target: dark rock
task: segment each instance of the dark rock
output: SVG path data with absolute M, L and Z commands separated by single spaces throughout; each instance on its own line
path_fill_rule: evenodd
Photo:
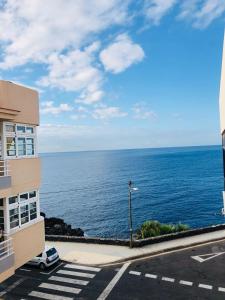
M 63 219 L 57 218 L 51 217 L 53 218 L 46 218 L 46 214 L 41 212 L 41 216 L 43 216 L 45 220 L 45 234 L 48 235 L 55 235 L 68 236 L 72 236 L 83 237 L 84 235 L 84 231 L 80 228 L 72 228 L 71 225 L 66 224 Z

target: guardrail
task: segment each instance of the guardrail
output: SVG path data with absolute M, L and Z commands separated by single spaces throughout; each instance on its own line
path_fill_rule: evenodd
M 13 248 L 12 242 L 12 238 L 8 238 L 2 242 L 0 242 L 0 261 L 5 258 L 13 254 L 14 253 Z
M 10 174 L 9 169 L 9 164 L 8 160 L 0 160 L 0 177 L 4 176 L 8 176 L 10 175 L 9 172 Z

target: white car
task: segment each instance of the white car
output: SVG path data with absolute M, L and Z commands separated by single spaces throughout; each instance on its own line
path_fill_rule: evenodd
M 42 253 L 35 257 L 27 263 L 30 265 L 38 266 L 39 267 L 43 270 L 47 267 L 48 267 L 54 264 L 59 261 L 59 256 L 57 250 L 53 247 L 46 246 L 44 251 Z

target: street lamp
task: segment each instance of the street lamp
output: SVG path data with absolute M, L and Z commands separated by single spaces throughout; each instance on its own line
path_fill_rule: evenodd
M 129 223 L 130 239 L 130 248 L 134 247 L 133 246 L 133 232 L 132 215 L 132 198 L 131 196 L 133 191 L 138 191 L 138 188 L 134 187 L 132 187 L 132 181 L 129 181 L 128 184 L 128 198 L 129 214 Z

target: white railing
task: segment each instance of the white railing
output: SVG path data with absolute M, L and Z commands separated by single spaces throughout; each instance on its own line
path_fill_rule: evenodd
M 0 160 L 0 177 L 5 176 L 9 176 L 9 164 L 8 160 Z
M 2 260 L 2 259 L 7 257 L 14 253 L 13 248 L 12 242 L 12 238 L 7 238 L 7 239 L 1 242 L 0 243 L 0 260 Z

